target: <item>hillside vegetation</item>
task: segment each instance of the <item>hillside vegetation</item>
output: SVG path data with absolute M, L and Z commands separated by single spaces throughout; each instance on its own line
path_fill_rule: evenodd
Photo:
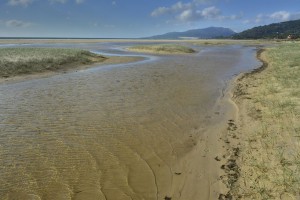
M 253 28 L 234 35 L 233 38 L 236 39 L 272 39 L 276 38 L 281 39 L 285 39 L 290 35 L 292 35 L 297 38 L 300 38 L 300 20 L 293 20 L 295 21 L 290 21 L 278 23 L 276 23 L 268 25 L 256 27 Z
M 88 51 L 77 49 L 69 49 L 47 48 L 0 48 L 0 77 L 9 77 L 23 74 L 27 74 L 39 72 L 60 70 L 59 69 L 74 67 L 76 65 L 82 65 L 89 64 L 97 62 L 103 62 L 106 58 L 102 56 L 92 53 Z

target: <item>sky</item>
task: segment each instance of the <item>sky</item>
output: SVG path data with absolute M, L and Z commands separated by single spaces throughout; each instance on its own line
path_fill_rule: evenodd
M 300 0 L 183 0 L 179 1 L 173 0 L 66 0 L 0 0 L 0 37 L 73 37 L 96 38 L 130 38 L 150 36 L 175 31 L 183 31 L 214 26 L 215 27 L 226 27 L 238 32 L 257 26 L 278 22 L 300 19 Z

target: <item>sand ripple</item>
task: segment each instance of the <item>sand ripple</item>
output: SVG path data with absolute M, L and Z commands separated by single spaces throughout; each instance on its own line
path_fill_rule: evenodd
M 232 75 L 237 72 L 237 66 L 240 61 L 239 49 L 230 48 L 224 49 L 214 50 L 223 53 L 221 59 L 216 58 L 214 53 L 210 53 L 188 56 L 166 56 L 155 62 L 129 66 L 117 69 L 84 71 L 35 80 L 12 84 L 0 85 L 0 199 L 73 199 L 77 200 L 100 199 L 113 200 L 124 199 L 162 199 L 172 192 L 174 177 L 179 170 L 175 167 L 178 160 L 193 148 L 197 140 L 209 122 L 207 116 L 211 115 L 214 104 L 223 86 L 223 80 L 228 78 L 227 73 Z

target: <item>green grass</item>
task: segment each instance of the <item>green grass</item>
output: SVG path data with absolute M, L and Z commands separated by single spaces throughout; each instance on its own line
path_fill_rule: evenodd
M 130 47 L 129 46 L 128 50 L 140 52 L 152 53 L 163 54 L 186 54 L 193 53 L 197 52 L 193 49 L 185 46 L 174 44 L 161 44 L 157 45 L 142 45 Z
M 53 71 L 68 68 L 75 67 L 79 65 L 90 64 L 96 62 L 100 62 L 106 59 L 105 57 L 98 55 L 92 53 L 88 51 L 77 49 L 71 49 L 49 48 L 0 48 L 0 77 L 10 77 L 18 75 L 35 73 L 47 71 Z
M 242 160 L 241 165 L 241 179 L 244 179 L 236 189 L 236 196 L 242 196 L 242 199 L 298 199 L 300 196 L 300 136 L 300 94 L 299 90 L 300 86 L 300 46 L 299 42 L 287 42 L 278 46 L 267 48 L 265 55 L 265 59 L 269 62 L 268 68 L 259 74 L 255 74 L 247 80 L 247 85 L 254 84 L 259 87 L 248 88 L 248 92 L 252 98 L 247 104 L 249 110 L 257 108 L 261 110 L 262 118 L 254 120 L 255 129 L 248 131 L 246 138 L 242 145 L 243 149 L 241 153 Z M 251 171 L 251 176 L 248 175 Z

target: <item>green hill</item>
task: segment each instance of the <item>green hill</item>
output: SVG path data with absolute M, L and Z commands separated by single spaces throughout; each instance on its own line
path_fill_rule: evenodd
M 261 26 L 252 28 L 237 34 L 233 35 L 233 39 L 271 39 L 275 38 L 284 39 L 288 37 L 290 35 L 292 35 L 297 38 L 300 38 L 300 20 L 293 20 L 295 21 L 290 21 L 278 23 L 274 23 L 269 25 Z

